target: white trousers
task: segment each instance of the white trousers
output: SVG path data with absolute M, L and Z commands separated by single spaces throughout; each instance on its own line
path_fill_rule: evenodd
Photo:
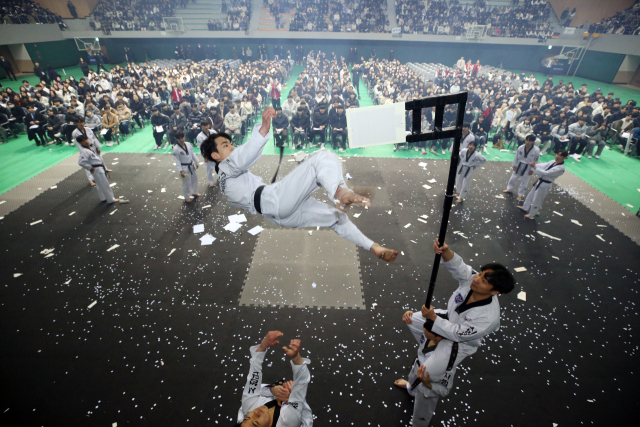
M 472 166 L 467 175 L 467 168 L 466 166 L 462 168 L 462 172 L 456 176 L 456 188 L 460 199 L 465 199 L 473 178 L 475 171 Z
M 321 150 L 313 154 L 279 182 L 265 187 L 261 196 L 261 209 L 265 218 L 274 223 L 282 226 L 294 228 L 313 227 L 330 227 L 341 237 L 367 250 L 371 248 L 374 242 L 363 234 L 350 220 L 346 213 L 340 211 L 334 207 L 319 201 L 310 195 L 319 188 L 324 188 L 332 201 L 339 186 L 347 189 L 343 176 L 341 164 L 336 155 L 329 151 Z
M 216 183 L 215 163 L 211 161 L 207 161 L 209 162 L 205 162 L 207 173 L 207 179 L 209 184 L 211 185 L 215 185 Z
M 95 181 L 93 174 L 92 175 L 90 171 L 85 169 L 86 174 L 89 181 Z
M 197 176 L 195 172 L 195 167 L 191 166 L 190 170 L 194 170 L 192 174 L 189 170 L 184 172 L 185 174 L 185 178 L 181 177 L 182 185 L 182 189 L 185 200 L 192 199 L 192 195 L 198 193 L 198 185 Z
M 101 201 L 105 201 L 108 203 L 114 203 L 115 199 L 114 195 L 107 178 L 105 172 L 103 168 L 95 168 L 93 175 L 96 184 L 95 188 L 97 189 L 98 194 Z
M 507 191 L 513 192 L 517 185 L 519 180 L 521 180 L 518 188 L 517 195 L 521 198 L 525 193 L 531 176 L 528 171 L 525 171 L 524 175 L 519 175 L 515 173 L 517 172 L 513 172 L 507 186 Z
M 546 196 L 549 192 L 553 184 L 547 183 L 542 183 L 538 188 L 536 184 L 528 195 L 523 205 L 523 209 L 528 212 L 529 216 L 532 217 L 538 213 Z

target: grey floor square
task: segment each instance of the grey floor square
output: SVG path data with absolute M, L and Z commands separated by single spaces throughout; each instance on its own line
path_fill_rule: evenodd
M 255 247 L 252 262 L 243 289 L 239 303 L 243 305 L 305 307 L 322 307 L 364 309 L 365 307 L 361 284 L 358 253 L 355 245 L 339 237 L 331 230 L 312 231 L 311 236 L 308 230 L 274 229 L 266 229 L 260 235 Z

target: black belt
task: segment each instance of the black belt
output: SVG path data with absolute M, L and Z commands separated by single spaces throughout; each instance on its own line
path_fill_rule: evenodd
M 105 174 L 108 178 L 109 176 L 107 170 L 104 164 L 99 164 L 97 165 L 91 165 L 93 169 L 94 168 L 100 168 L 104 169 Z
M 456 359 L 457 359 L 459 343 L 455 342 L 452 345 L 450 356 L 448 364 L 446 368 L 446 371 L 451 371 L 451 370 L 454 366 Z M 419 385 L 420 381 L 420 379 L 416 379 L 412 385 L 411 383 L 411 388 L 413 389 Z M 415 359 L 415 363 L 419 368 L 420 364 L 420 363 L 418 358 Z
M 189 163 L 181 163 L 182 166 L 188 166 L 189 168 L 190 173 L 192 173 L 191 170 L 192 165 L 193 167 L 193 162 Z
M 462 170 L 465 166 L 467 169 L 467 170 L 464 176 L 465 179 L 468 175 L 471 169 L 471 166 L 467 166 L 463 165 L 460 167 L 460 171 L 458 172 L 459 176 L 462 172 Z
M 516 175 L 524 176 L 525 171 L 526 172 L 529 165 L 525 163 L 521 162 L 520 162 L 518 166 L 516 171 Z M 522 165 L 525 165 L 524 170 L 523 168 L 522 173 L 520 173 L 520 169 Z
M 255 192 L 254 195 L 254 204 L 255 210 L 259 213 L 257 214 L 262 214 L 261 206 L 260 202 L 261 198 L 261 194 L 263 190 L 265 187 L 265 185 L 261 185 L 263 186 L 258 187 Z
M 536 190 L 540 187 L 541 183 L 552 183 L 552 181 L 550 181 L 542 179 L 538 179 L 538 182 L 535 187 Z

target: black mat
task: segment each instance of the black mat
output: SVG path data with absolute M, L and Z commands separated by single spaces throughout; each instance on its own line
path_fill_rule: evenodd
M 270 329 L 281 329 L 287 339 L 301 336 L 313 377 L 307 397 L 317 425 L 382 426 L 409 424 L 413 405 L 408 395 L 393 387 L 393 380 L 404 376 L 416 353 L 413 339 L 400 320 L 405 309 L 418 310 L 424 299 L 433 258 L 431 246 L 439 226 L 447 168 L 445 161 L 429 161 L 425 171 L 416 160 L 348 158 L 343 165 L 354 178 L 347 183 L 370 192 L 374 206 L 353 221 L 372 239 L 404 252 L 392 266 L 359 249 L 366 310 L 303 309 L 239 307 L 238 301 L 257 237 L 245 232 L 256 225 L 265 225 L 261 217 L 248 217 L 248 223 L 236 234 L 221 229 L 236 212 L 216 190 L 205 188 L 204 168 L 199 169 L 202 197 L 189 206 L 176 197 L 182 193 L 169 156 L 121 155 L 112 175 L 116 194 L 132 198 L 129 205 L 109 207 L 99 203 L 95 190 L 88 187 L 82 170 L 1 220 L 0 371 L 0 420 L 5 426 L 58 425 L 230 425 L 237 414 L 248 365 L 248 350 Z M 485 346 L 461 365 L 451 394 L 439 403 L 432 425 L 530 426 L 635 425 L 639 394 L 635 376 L 638 345 L 638 246 L 606 223 L 557 186 L 548 197 L 539 220 L 526 222 L 511 197 L 495 198 L 506 185 L 508 163 L 490 163 L 478 171 L 468 199 L 452 213 L 447 243 L 474 267 L 493 260 L 513 268 L 526 266 L 513 293 L 501 297 L 502 328 L 486 340 Z M 277 350 L 265 362 L 265 381 L 291 376 L 289 367 Z M 457 283 L 442 269 L 434 305 L 442 308 Z M 191 226 L 202 223 L 218 240 L 211 246 L 201 246 Z M 253 169 L 267 180 L 272 175 L 278 158 L 266 155 Z M 283 163 L 282 177 L 295 166 L 291 161 Z M 52 247 L 55 255 L 45 259 L 41 251 Z M 537 234 L 537 230 L 562 239 L 558 241 Z M 420 215 L 428 215 L 428 224 L 417 221 Z M 516 299 L 523 289 L 528 301 Z

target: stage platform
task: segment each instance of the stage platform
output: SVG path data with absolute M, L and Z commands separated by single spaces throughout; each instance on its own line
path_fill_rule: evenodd
M 115 194 L 131 199 L 130 205 L 105 206 L 77 165 L 60 163 L 51 178 L 42 174 L 11 191 L 27 192 L 0 223 L 2 258 L 0 298 L 1 416 L 3 426 L 117 425 L 233 425 L 249 366 L 249 347 L 258 343 L 268 330 L 282 330 L 285 340 L 301 337 L 303 357 L 309 357 L 312 378 L 307 397 L 317 426 L 409 426 L 412 410 L 412 399 L 392 382 L 406 376 L 415 356 L 416 344 L 400 317 L 407 310 L 418 310 L 424 300 L 433 261 L 432 245 L 440 224 L 449 162 L 438 160 L 343 157 L 344 172 L 353 177 L 347 185 L 371 196 L 373 207 L 349 211 L 350 218 L 369 238 L 401 252 L 396 262 L 388 265 L 325 229 L 284 230 L 254 215 L 235 233 L 222 229 L 237 212 L 217 188 L 207 188 L 204 166 L 198 169 L 201 197 L 191 204 L 184 203 L 172 156 L 153 153 L 143 154 L 107 153 Z M 501 196 L 509 176 L 509 162 L 488 162 L 477 171 L 467 201 L 453 208 L 446 242 L 476 269 L 486 262 L 501 262 L 511 269 L 521 267 L 515 291 L 499 298 L 502 309 L 501 330 L 489 336 L 480 350 L 461 364 L 451 394 L 438 404 L 432 426 L 632 426 L 638 409 L 637 363 L 638 272 L 640 220 L 596 190 L 581 186 L 569 173 L 551 191 L 537 220 L 525 220 L 513 196 Z M 270 351 L 263 368 L 265 383 L 291 377 L 290 367 L 278 349 Z M 458 284 L 441 268 L 433 305 L 442 308 Z M 269 181 L 276 169 L 277 156 L 264 156 L 251 171 Z M 285 157 L 279 176 L 284 176 L 296 166 Z M 218 240 L 203 247 L 199 238 L 208 232 Z M 624 218 L 606 214 L 607 205 L 627 213 Z M 254 237 L 247 231 L 259 225 L 266 229 Z M 194 234 L 193 225 L 204 224 L 204 233 Z M 321 189 L 315 197 L 330 202 Z

